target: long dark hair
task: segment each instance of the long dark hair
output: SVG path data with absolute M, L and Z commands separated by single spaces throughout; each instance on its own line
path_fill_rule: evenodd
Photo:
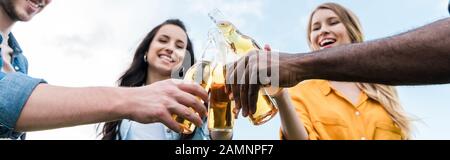
M 144 61 L 144 57 L 157 33 L 160 29 L 162 27 L 166 25 L 175 25 L 186 31 L 186 28 L 183 22 L 177 19 L 169 19 L 154 28 L 150 31 L 139 45 L 136 51 L 134 56 L 133 61 L 130 67 L 118 80 L 119 86 L 126 87 L 139 87 L 145 85 L 147 78 L 148 63 Z M 102 130 L 103 135 L 102 140 L 114 140 L 118 139 L 121 140 L 122 138 L 120 134 L 120 126 L 122 120 L 110 122 L 106 122 Z M 189 37 L 186 32 L 187 37 L 187 43 L 186 50 L 188 55 L 186 55 L 182 66 L 188 65 L 191 66 L 195 63 L 195 58 L 194 54 L 193 45 Z M 184 135 L 181 137 L 188 137 L 188 135 Z M 186 69 L 181 69 L 182 72 Z M 182 77 L 182 75 L 179 76 Z

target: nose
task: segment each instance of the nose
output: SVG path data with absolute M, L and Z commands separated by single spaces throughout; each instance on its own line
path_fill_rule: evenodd
M 321 27 L 319 36 L 322 36 L 327 35 L 331 32 L 330 31 L 328 27 L 329 26 L 324 26 L 322 27 Z
M 173 53 L 175 49 L 175 44 L 169 43 L 169 45 L 168 43 L 164 49 L 168 54 L 173 54 Z

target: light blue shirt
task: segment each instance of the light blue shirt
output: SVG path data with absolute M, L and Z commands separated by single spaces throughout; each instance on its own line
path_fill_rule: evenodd
M 26 102 L 36 86 L 41 83 L 45 83 L 45 80 L 32 78 L 26 75 L 28 71 L 28 63 L 26 58 L 22 53 L 22 51 L 17 42 L 12 34 L 9 34 L 9 38 L 8 45 L 13 49 L 13 53 L 11 59 L 11 63 L 13 67 L 16 72 L 12 73 L 8 73 L 0 72 L 0 138 L 18 139 L 23 133 L 14 132 L 14 128 L 22 110 Z M 0 60 L 0 71 L 3 66 L 3 62 L 4 61 Z M 0 35 L 0 45 L 3 41 L 3 39 Z M 2 56 L 0 53 L 0 59 Z
M 146 124 L 142 124 L 134 121 L 128 120 L 122 120 L 120 127 L 120 134 L 122 140 L 181 140 L 181 135 L 171 130 L 161 123 Z M 210 138 L 206 120 L 204 120 L 204 125 L 196 129 L 193 136 L 190 140 L 209 140 Z

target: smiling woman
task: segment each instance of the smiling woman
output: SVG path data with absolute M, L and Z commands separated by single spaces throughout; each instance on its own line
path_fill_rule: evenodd
M 289 139 L 334 140 L 403 140 L 410 138 L 410 122 L 402 108 L 399 101 L 396 89 L 392 86 L 376 84 L 347 82 L 340 82 L 324 80 L 309 80 L 301 83 L 276 97 L 280 105 L 280 113 L 282 121 L 282 137 Z M 312 13 L 310 17 L 307 31 L 309 44 L 312 50 L 326 50 L 330 48 L 353 43 L 359 43 L 363 42 L 363 37 L 362 28 L 358 19 L 351 11 L 336 3 L 324 3 L 316 8 Z M 297 116 L 288 113 L 287 112 L 297 112 Z
M 120 86 L 127 87 L 137 87 L 145 85 L 149 85 L 156 82 L 171 78 L 172 71 L 180 71 L 181 66 L 185 66 L 190 67 L 195 63 L 193 47 L 192 43 L 187 34 L 184 24 L 180 20 L 174 19 L 170 19 L 151 30 L 140 44 L 135 53 L 133 61 L 129 69 L 119 79 Z M 190 139 L 196 139 L 200 140 L 209 138 L 205 134 L 203 125 L 198 127 L 193 134 L 187 135 L 179 134 L 169 129 L 161 123 L 143 124 L 129 120 L 118 121 L 106 123 L 102 132 L 104 140 L 167 140 Z

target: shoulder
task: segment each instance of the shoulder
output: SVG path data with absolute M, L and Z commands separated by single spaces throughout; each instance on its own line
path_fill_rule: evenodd
M 327 87 L 329 87 L 329 82 L 326 80 L 318 80 L 314 79 L 316 80 L 307 80 L 300 83 L 293 87 L 288 89 L 291 95 L 304 94 L 310 93 L 312 91 L 324 89 L 326 90 Z

